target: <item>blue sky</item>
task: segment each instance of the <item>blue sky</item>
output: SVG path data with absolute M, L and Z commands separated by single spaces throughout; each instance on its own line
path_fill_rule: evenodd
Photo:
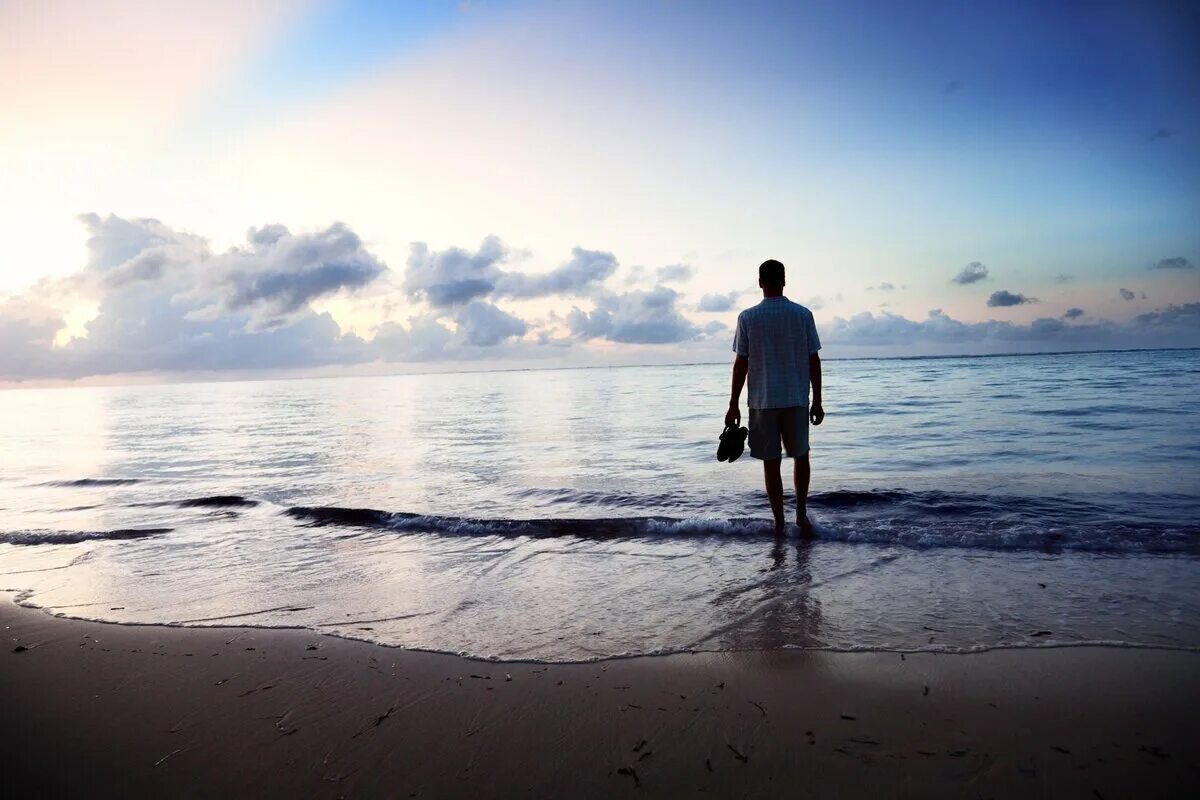
M 453 2 L 426 2 L 398 3 L 379 0 L 353 0 L 318 4 L 282 24 L 279 35 L 258 52 L 250 54 L 244 66 L 223 85 L 206 112 L 212 115 L 199 117 L 194 124 L 201 129 L 212 129 L 223 119 L 234 125 L 248 122 L 313 97 L 335 92 L 362 76 L 464 24 L 463 9 Z
M 0 380 L 94 379 L 115 373 L 182 374 L 200 370 L 379 371 L 475 366 L 635 363 L 725 359 L 735 312 L 755 301 L 755 266 L 771 256 L 789 266 L 789 296 L 813 308 L 830 356 L 1200 345 L 1200 11 L 1184 3 L 992 3 L 440 2 L 265 2 L 249 8 L 220 0 L 208 4 L 49 3 L 0 9 L 0 225 L 7 252 L 0 256 Z M 125 333 L 146 329 L 152 318 L 161 347 Z M 953 280 L 972 263 L 974 280 Z

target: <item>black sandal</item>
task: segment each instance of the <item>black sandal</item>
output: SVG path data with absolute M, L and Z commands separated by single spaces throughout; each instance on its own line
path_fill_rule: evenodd
M 738 459 L 743 453 L 748 432 L 747 428 L 734 425 L 727 425 L 721 435 L 717 455 L 717 460 L 732 462 Z

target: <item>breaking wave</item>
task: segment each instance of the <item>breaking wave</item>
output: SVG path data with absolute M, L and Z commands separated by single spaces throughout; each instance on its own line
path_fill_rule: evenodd
M 1112 508 L 1076 498 L 1045 498 L 941 492 L 882 491 L 837 491 L 813 494 L 809 502 L 820 540 L 923 548 L 950 547 L 996 550 L 1030 550 L 1200 554 L 1200 525 L 1115 513 Z M 656 516 L 581 518 L 482 519 L 335 506 L 296 506 L 283 513 L 312 527 L 335 526 L 412 533 L 471 536 L 540 537 L 573 536 L 582 538 L 749 537 L 774 535 L 770 522 L 760 517 Z
M 89 541 L 108 540 L 123 540 L 138 539 L 161 535 L 172 532 L 173 528 L 133 528 L 105 531 L 56 531 L 38 530 L 7 532 L 0 532 L 0 544 L 27 545 L 60 544 L 75 544 Z
M 103 487 L 111 487 L 132 485 L 142 482 L 137 479 L 84 478 L 78 479 L 47 482 L 39 485 L 51 487 L 76 488 Z
M 399 532 L 428 533 L 451 535 L 550 537 L 573 536 L 584 538 L 637 538 L 651 536 L 737 535 L 764 535 L 772 532 L 772 525 L 760 519 L 681 519 L 665 517 L 505 519 L 477 519 L 339 507 L 294 507 L 286 510 L 285 514 L 314 526 L 343 526 L 382 529 Z
M 258 501 L 249 499 L 236 495 L 218 495 L 206 497 L 196 498 L 180 501 L 177 505 L 182 508 L 217 508 L 240 507 L 252 507 L 258 505 Z

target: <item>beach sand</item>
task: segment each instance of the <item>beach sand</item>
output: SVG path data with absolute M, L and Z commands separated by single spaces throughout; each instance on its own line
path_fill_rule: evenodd
M 11 593 L 0 599 L 0 708 L 0 790 L 5 796 L 172 797 L 684 797 L 1189 797 L 1200 793 L 1200 653 L 1091 647 L 995 651 L 969 655 L 796 652 L 675 655 L 567 665 L 481 662 L 442 654 L 411 652 L 295 630 L 126 626 L 65 619 L 13 605 Z

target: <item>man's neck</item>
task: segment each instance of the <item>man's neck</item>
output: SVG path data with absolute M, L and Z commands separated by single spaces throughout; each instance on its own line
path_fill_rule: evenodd
M 775 289 L 767 289 L 763 288 L 763 295 L 764 299 L 779 298 L 783 296 L 783 288 Z

